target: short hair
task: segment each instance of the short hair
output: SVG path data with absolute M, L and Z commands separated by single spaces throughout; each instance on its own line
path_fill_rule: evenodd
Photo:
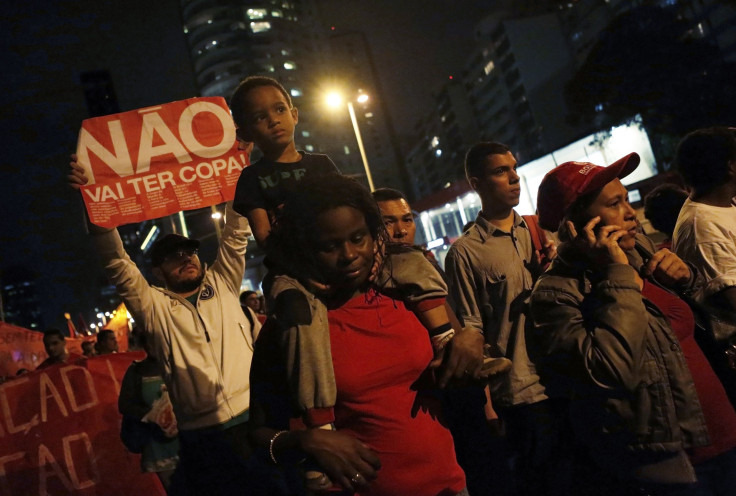
M 259 294 L 255 291 L 250 290 L 246 290 L 241 293 L 239 299 L 241 305 L 245 303 L 248 297 L 252 295 L 256 295 Z
M 46 330 L 43 333 L 43 338 L 41 339 L 45 340 L 47 337 L 51 337 L 55 336 L 59 337 L 64 342 L 66 338 L 62 331 L 56 328 L 51 328 Z
M 405 200 L 408 204 L 408 200 L 402 191 L 391 188 L 378 188 L 372 192 L 372 196 L 376 202 L 392 201 L 399 200 Z
M 511 151 L 507 145 L 497 142 L 481 142 L 472 146 L 465 155 L 465 172 L 468 180 L 472 177 L 481 177 L 484 171 L 485 163 L 485 158 L 490 155 L 498 154 L 502 155 Z
M 728 173 L 728 163 L 736 160 L 736 132 L 734 128 L 720 127 L 710 127 L 696 130 L 686 135 L 678 145 L 675 160 L 677 169 L 687 184 L 693 188 L 696 193 L 706 193 L 724 182 Z
M 99 332 L 97 336 L 97 341 L 99 342 L 104 339 L 109 335 L 111 335 L 115 338 L 115 333 L 113 330 L 109 329 L 104 329 L 100 331 Z
M 248 92 L 255 88 L 267 86 L 271 86 L 279 90 L 286 100 L 290 109 L 293 105 L 291 97 L 282 84 L 273 78 L 265 76 L 249 76 L 242 80 L 236 88 L 233 93 L 230 100 L 230 107 L 234 122 L 238 128 L 244 128 L 246 125 L 246 118 L 244 109 Z
M 670 237 L 673 235 L 679 213 L 685 201 L 688 197 L 688 193 L 678 185 L 670 183 L 666 183 L 658 186 L 651 191 L 644 199 L 644 214 L 654 228 Z
M 322 279 L 317 260 L 317 218 L 323 212 L 344 206 L 355 208 L 362 213 L 371 236 L 378 243 L 379 248 L 388 244 L 389 238 L 380 210 L 368 189 L 353 179 L 337 174 L 330 174 L 319 177 L 309 177 L 300 182 L 300 189 L 286 199 L 281 215 L 274 225 L 269 240 L 267 250 L 273 250 L 277 252 L 275 259 L 288 262 L 287 272 L 303 281 L 309 279 L 318 280 Z

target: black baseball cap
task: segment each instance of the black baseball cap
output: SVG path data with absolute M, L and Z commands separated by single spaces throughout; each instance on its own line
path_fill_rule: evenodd
M 180 249 L 198 249 L 200 245 L 200 242 L 177 234 L 168 234 L 157 240 L 152 246 L 150 255 L 153 268 L 162 264 L 166 256 Z

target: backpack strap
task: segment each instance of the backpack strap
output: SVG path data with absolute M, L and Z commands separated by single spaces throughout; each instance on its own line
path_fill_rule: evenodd
M 524 215 L 522 216 L 530 232 L 531 237 L 534 249 L 541 253 L 547 241 L 546 235 L 540 227 L 538 223 L 538 219 L 537 215 Z

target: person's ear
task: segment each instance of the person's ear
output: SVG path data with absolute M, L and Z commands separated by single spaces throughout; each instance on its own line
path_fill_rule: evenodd
M 294 123 L 297 124 L 298 122 L 298 110 L 295 106 L 291 108 L 291 113 L 294 120 Z
M 471 187 L 474 191 L 478 191 L 479 181 L 477 177 L 470 177 L 469 176 L 468 181 Z

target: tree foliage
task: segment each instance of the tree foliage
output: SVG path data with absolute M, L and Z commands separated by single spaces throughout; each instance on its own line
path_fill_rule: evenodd
M 601 125 L 613 125 L 623 122 L 637 114 L 643 117 L 646 128 L 651 132 L 667 135 L 681 135 L 692 129 L 709 125 L 733 123 L 736 107 L 736 66 L 725 61 L 720 51 L 693 23 L 679 16 L 675 9 L 645 5 L 631 10 L 615 18 L 603 33 L 579 70 L 567 85 L 565 96 L 574 121 L 586 120 Z

